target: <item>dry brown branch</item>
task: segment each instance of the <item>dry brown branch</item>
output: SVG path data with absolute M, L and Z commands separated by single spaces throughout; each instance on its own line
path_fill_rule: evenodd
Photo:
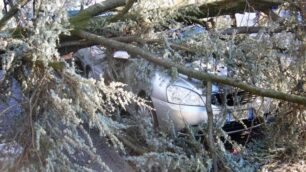
M 223 15 L 229 15 L 237 13 L 249 12 L 258 11 L 262 11 L 267 9 L 271 9 L 272 6 L 282 5 L 286 1 L 280 0 L 247 0 L 249 1 L 243 0 L 215 0 L 217 1 L 213 1 L 199 5 L 199 10 L 201 11 L 200 13 L 192 8 L 188 7 L 189 6 L 182 7 L 180 11 L 184 13 L 188 16 L 193 16 L 199 18 L 213 17 Z

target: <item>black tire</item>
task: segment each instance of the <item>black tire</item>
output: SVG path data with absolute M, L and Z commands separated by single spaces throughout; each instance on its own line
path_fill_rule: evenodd
M 84 70 L 85 76 L 87 78 L 93 78 L 93 72 L 90 66 L 88 64 L 85 68 L 85 72 Z

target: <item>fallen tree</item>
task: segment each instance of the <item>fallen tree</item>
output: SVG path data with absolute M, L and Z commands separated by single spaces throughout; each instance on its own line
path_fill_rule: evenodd
M 17 131 L 10 137 L 24 148 L 13 166 L 14 170 L 25 165 L 24 169 L 30 171 L 59 170 L 110 171 L 107 157 L 100 155 L 108 155 L 103 150 L 108 148 L 104 142 L 123 154 L 127 152 L 128 160 L 140 167 L 156 169 L 148 164 L 158 164 L 157 169 L 167 169 L 171 166 L 174 170 L 189 171 L 202 171 L 217 170 L 216 161 L 224 161 L 223 153 L 227 155 L 221 148 L 221 142 L 217 141 L 222 136 L 213 124 L 213 115 L 210 108 L 210 94 L 211 90 L 207 90 L 207 105 L 209 116 L 208 129 L 209 135 L 206 139 L 210 149 L 206 149 L 202 142 L 197 142 L 192 135 L 187 139 L 183 139 L 183 145 L 178 144 L 161 133 L 155 133 L 152 129 L 148 116 L 141 114 L 124 115 L 122 111 L 129 102 L 144 106 L 144 102 L 131 93 L 126 91 L 123 84 L 115 82 L 107 84 L 101 80 L 86 78 L 76 73 L 76 69 L 66 63 L 58 54 L 59 50 L 72 47 L 72 51 L 94 45 L 100 45 L 112 49 L 125 50 L 137 57 L 142 58 L 165 68 L 177 71 L 190 77 L 205 81 L 209 84 L 215 82 L 239 88 L 260 96 L 273 98 L 281 100 L 283 111 L 279 111 L 279 116 L 285 118 L 285 129 L 279 130 L 281 135 L 288 130 L 289 135 L 298 131 L 297 140 L 303 142 L 303 131 L 306 98 L 302 92 L 292 91 L 292 84 L 286 88 L 292 80 L 303 79 L 303 66 L 296 63 L 288 67 L 280 60 L 270 66 L 269 61 L 279 54 L 292 53 L 299 44 L 289 42 L 291 46 L 283 46 L 280 53 L 274 45 L 280 39 L 272 40 L 268 31 L 279 32 L 287 28 L 275 29 L 257 27 L 251 28 L 230 28 L 222 33 L 222 43 L 218 33 L 209 32 L 192 43 L 199 42 L 203 45 L 196 49 L 191 49 L 192 42 L 170 42 L 163 38 L 151 39 L 146 37 L 152 32 L 143 32 L 147 29 L 142 24 L 155 20 L 149 28 L 153 33 L 165 29 L 154 19 L 155 15 L 151 13 L 144 15 L 133 11 L 132 0 L 107 0 L 87 8 L 69 20 L 59 1 L 43 1 L 44 5 L 34 20 L 28 22 L 25 29 L 18 25 L 17 31 L 18 37 L 1 37 L 1 55 L 2 69 L 5 77 L 1 77 L 0 97 L 10 97 L 10 90 L 15 84 L 20 86 L 21 93 L 13 96 L 22 98 L 18 107 L 23 108 L 15 127 Z M 246 64 L 246 69 L 251 69 L 249 65 L 264 65 L 272 68 L 266 73 L 258 73 L 254 75 L 264 75 L 274 83 L 273 87 L 280 90 L 274 90 L 262 88 L 251 85 L 245 77 L 254 78 L 250 75 L 238 75 L 240 79 L 222 77 L 203 72 L 193 70 L 174 62 L 176 59 L 154 54 L 155 49 L 164 50 L 171 56 L 176 53 L 187 52 L 193 56 L 200 53 L 203 60 L 206 57 L 227 58 L 237 47 L 241 49 L 240 54 L 231 57 L 229 65 L 236 63 L 241 66 Z M 249 1 L 239 1 L 222 0 L 194 6 L 184 5 L 179 8 L 181 16 L 203 17 L 216 16 L 238 12 L 268 9 L 283 2 L 271 0 Z M 97 23 L 98 29 L 103 30 L 108 26 L 112 30 L 118 29 L 117 35 L 109 35 L 92 31 L 87 27 L 90 20 L 98 15 L 108 11 L 118 11 L 118 7 L 124 8 L 113 17 L 107 16 L 103 23 Z M 247 35 L 237 38 L 235 33 L 248 33 L 262 30 L 271 44 L 267 45 L 269 50 L 275 48 L 275 52 L 260 51 L 265 49 L 266 44 L 260 45 L 262 37 L 248 39 Z M 221 164 L 233 171 L 246 171 L 237 163 L 231 159 Z M 1 21 L 7 22 L 14 14 L 19 14 L 15 11 L 4 16 Z M 278 67 L 284 77 L 277 77 L 272 81 L 274 72 L 278 75 Z M 211 53 L 196 52 L 206 48 L 215 50 Z M 167 22 L 171 21 L 179 16 L 175 13 L 167 18 Z M 300 74 L 289 67 L 299 66 Z M 12 115 L 5 110 L 0 117 Z M 83 160 L 80 154 L 90 157 L 79 163 L 78 161 Z M 236 41 L 247 40 L 242 44 L 236 46 Z M 137 47 L 137 44 L 144 45 L 148 50 Z M 214 46 L 202 40 L 212 40 Z M 193 7 L 203 12 L 190 11 Z M 64 38 L 61 33 L 72 33 Z M 285 31 L 280 42 L 285 42 Z M 130 9 L 134 15 L 125 15 Z M 139 24 L 139 30 L 133 30 Z M 125 161 L 117 157 L 118 162 Z M 140 3 L 145 1 L 137 1 L 134 5 Z M 70 50 L 67 58 L 71 58 Z M 212 153 L 208 157 L 207 150 Z M 51 12 L 47 9 L 57 9 Z M 290 28 L 293 34 L 295 28 Z M 254 45 L 252 41 L 260 43 Z M 0 125 L 4 124 L 0 118 Z M 166 12 L 158 9 L 157 12 Z M 93 133 L 91 128 L 96 129 Z M 123 119 L 126 115 L 128 119 Z M 101 136 L 104 140 L 100 141 Z
M 219 83 L 236 87 L 250 92 L 256 95 L 265 97 L 269 97 L 291 102 L 303 105 L 306 105 L 306 97 L 284 93 L 277 91 L 268 89 L 260 88 L 241 82 L 231 79 L 200 72 L 192 70 L 176 64 L 172 62 L 164 60 L 155 55 L 136 47 L 103 37 L 104 36 L 95 35 L 88 32 L 77 29 L 71 33 L 75 34 L 81 38 L 100 44 L 106 47 L 124 50 L 150 61 L 154 63 L 165 67 L 169 69 L 175 67 L 181 73 L 186 75 L 200 80 L 204 80 L 211 81 Z M 253 9 L 262 10 L 268 9 L 275 5 L 279 5 L 283 3 L 283 1 L 251 1 L 247 3 L 244 1 L 237 1 L 230 6 L 228 6 L 229 1 L 225 0 L 226 1 L 219 1 L 201 5 L 200 6 L 201 11 L 208 11 L 207 9 L 213 12 L 208 13 L 204 16 L 205 12 L 199 14 L 202 14 L 202 16 L 196 16 L 200 13 L 197 12 L 191 15 L 199 17 L 209 17 L 216 15 L 229 14 L 233 14 L 241 11 L 245 11 L 246 6 Z M 254 33 L 266 28 L 257 27 L 251 28 L 238 28 L 237 32 L 235 29 L 227 30 L 222 31 L 225 34 L 232 34 L 236 32 L 241 33 Z M 77 16 L 71 18 L 70 21 L 74 21 L 81 16 L 91 17 L 105 11 L 106 8 L 102 8 L 101 10 L 92 10 L 96 8 L 87 8 L 89 9 L 81 13 Z M 113 8 L 122 4 L 123 3 L 119 0 L 109 4 Z M 285 28 L 279 28 L 271 32 L 279 32 Z M 217 11 L 212 9 L 216 9 L 220 9 Z M 222 5 L 226 5 L 223 8 Z

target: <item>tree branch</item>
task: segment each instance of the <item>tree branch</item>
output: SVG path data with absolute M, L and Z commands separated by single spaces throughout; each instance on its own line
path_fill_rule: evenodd
M 241 0 L 216 0 L 209 2 L 203 3 L 203 2 L 199 5 L 195 4 L 199 7 L 200 12 L 196 10 L 194 10 L 194 6 L 190 5 L 182 5 L 179 10 L 183 15 L 178 16 L 177 19 L 182 21 L 186 20 L 190 20 L 190 17 L 201 18 L 212 17 L 220 15 L 234 14 L 237 13 L 256 11 L 254 10 L 263 11 L 269 9 L 273 6 L 277 6 L 285 2 L 282 0 L 247 0 L 249 1 Z M 121 18 L 125 14 L 126 14 L 136 0 L 128 0 L 128 3 L 126 4 L 126 0 L 107 0 L 100 3 L 94 5 L 82 11 L 76 15 L 70 18 L 70 23 L 77 27 L 81 28 L 83 26 L 87 23 L 89 19 L 102 13 L 113 9 L 122 6 L 126 5 L 125 8 L 117 15 L 110 19 L 110 22 L 114 22 Z
M 117 138 L 122 142 L 123 142 L 123 144 L 131 149 L 136 153 L 140 155 L 144 154 L 144 153 L 152 151 L 151 149 L 144 147 L 136 143 L 135 142 L 133 138 L 130 138 L 126 136 L 120 135 L 119 134 Z
M 123 10 L 122 10 L 116 15 L 112 17 L 109 21 L 111 22 L 115 22 L 119 20 L 127 13 L 128 13 L 128 12 L 135 2 L 137 0 L 128 0 L 126 5 Z
M 7 13 L 1 18 L 0 23 L 0 30 L 4 29 L 3 28 L 7 23 L 19 10 L 21 8 L 29 1 L 27 0 L 21 0 L 9 10 L 8 13 Z
M 229 35 L 236 34 L 246 34 L 257 33 L 261 30 L 263 30 L 269 32 L 269 28 L 265 27 L 260 27 L 260 26 L 258 27 L 242 27 L 232 28 L 228 28 L 222 31 L 221 30 L 221 34 Z M 280 32 L 284 29 L 282 29 L 279 27 L 276 29 L 270 32 Z
M 162 59 L 155 55 L 149 52 L 145 51 L 140 48 L 124 43 L 113 40 L 84 31 L 79 30 L 77 31 L 73 31 L 72 33 L 80 37 L 97 43 L 109 48 L 119 49 L 120 50 L 124 50 L 132 54 L 145 59 L 156 64 L 164 67 L 168 69 L 173 68 L 177 68 L 178 72 L 193 78 L 205 81 L 210 81 L 236 87 L 249 92 L 255 95 L 273 98 L 298 104 L 306 106 L 306 97 L 302 96 L 285 93 L 269 89 L 260 88 L 255 86 L 250 85 L 238 80 L 226 77 L 214 75 L 207 73 L 202 72 L 193 70 L 167 60 Z
M 179 11 L 188 16 L 194 16 L 198 18 L 202 18 L 213 17 L 223 15 L 229 15 L 237 13 L 250 12 L 258 11 L 262 11 L 266 9 L 271 9 L 272 6 L 277 6 L 282 4 L 286 1 L 280 0 L 228 0 L 214 0 L 216 1 L 212 1 L 205 3 L 204 3 L 199 6 L 198 6 L 200 11 L 194 10 L 193 5 L 189 6 L 181 7 Z
M 95 42 L 82 39 L 83 40 L 74 40 L 62 42 L 58 47 L 60 54 L 66 54 L 64 53 L 74 52 L 78 50 L 79 49 L 95 45 L 97 45 L 97 43 Z M 162 44 L 165 42 L 161 39 L 151 39 L 147 40 L 143 39 L 138 36 L 124 36 L 122 37 L 116 37 L 108 38 L 114 40 L 126 43 L 130 43 L 135 42 L 140 44 L 144 44 L 149 43 L 147 44 L 154 43 Z M 169 43 L 170 47 L 174 49 L 181 50 L 188 52 L 194 53 L 197 51 L 189 47 L 183 45 L 171 43 Z
M 69 19 L 70 23 L 74 25 L 75 26 L 80 27 L 80 25 L 83 26 L 84 22 L 87 23 L 89 19 L 102 13 L 106 11 L 108 11 L 118 7 L 126 5 L 125 0 L 107 0 L 102 2 L 101 2 L 87 8 L 87 9 L 80 11 L 77 15 L 73 16 Z
M 265 32 L 272 33 L 278 33 L 284 31 L 284 30 L 293 32 L 294 30 L 295 32 L 296 28 L 278 27 L 273 29 L 269 27 L 266 27 L 256 26 L 254 27 L 244 27 L 230 28 L 220 31 L 221 34 L 229 35 L 236 34 L 246 34 L 257 33 L 261 30 Z M 298 26 L 301 28 L 305 29 L 306 27 L 306 26 L 301 25 L 303 26 Z

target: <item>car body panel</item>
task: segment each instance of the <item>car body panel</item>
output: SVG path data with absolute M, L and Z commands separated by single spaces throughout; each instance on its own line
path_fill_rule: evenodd
M 198 106 L 180 105 L 167 102 L 161 100 L 153 97 L 151 97 L 151 99 L 156 110 L 156 114 L 158 119 L 159 127 L 163 129 L 161 130 L 166 130 L 168 131 L 173 129 L 177 130 L 182 129 L 186 127 L 186 125 L 198 125 L 204 123 L 206 123 L 208 118 L 207 115 L 206 107 L 202 106 Z M 219 114 L 221 110 L 217 107 L 213 106 L 213 113 L 215 114 Z

